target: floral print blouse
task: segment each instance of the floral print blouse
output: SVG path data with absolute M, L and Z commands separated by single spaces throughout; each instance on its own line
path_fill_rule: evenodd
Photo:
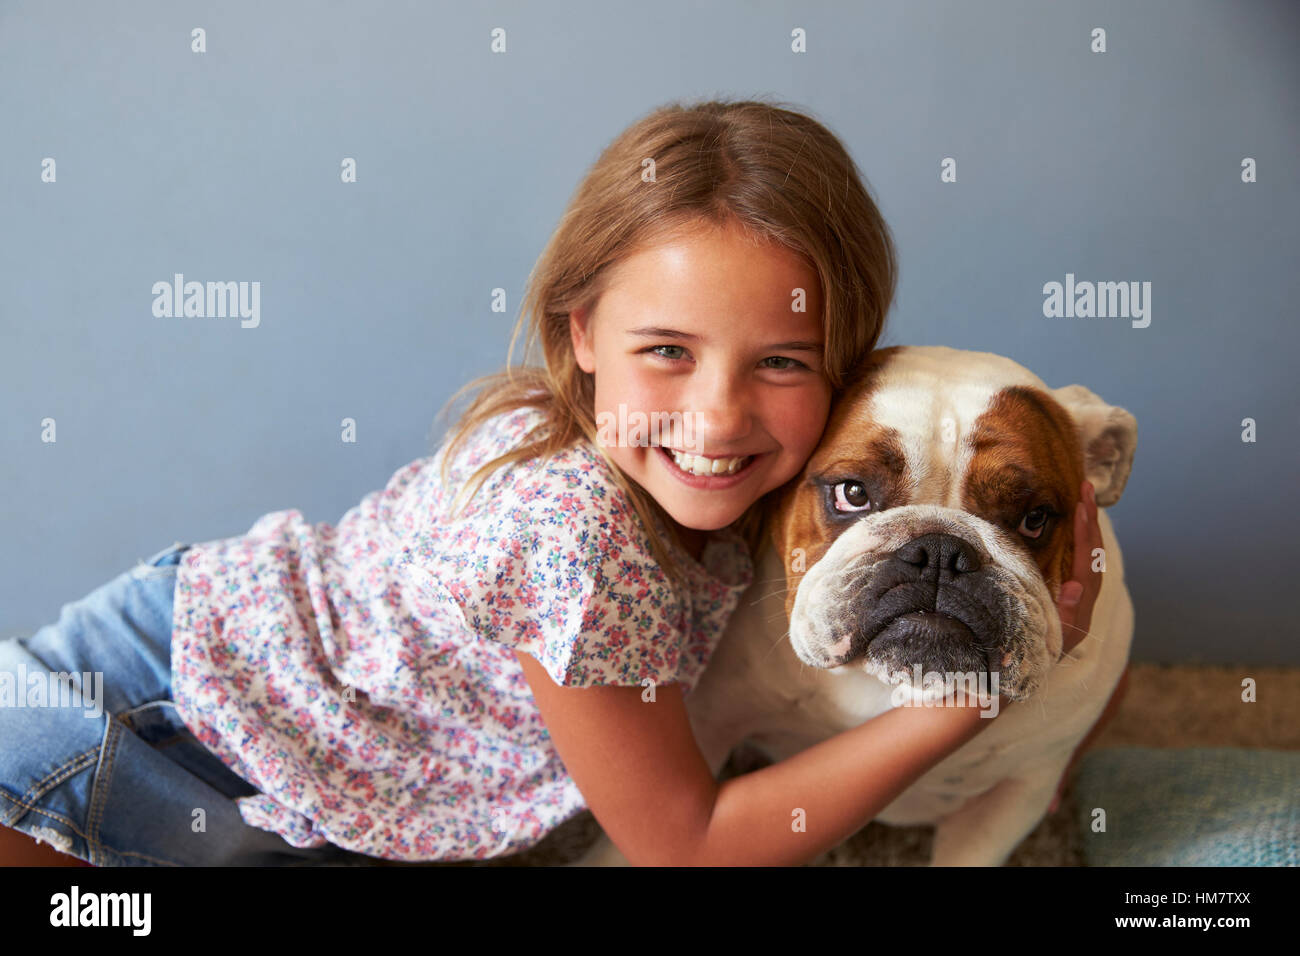
M 449 466 L 451 487 L 443 487 L 438 470 L 447 446 L 398 470 L 382 491 L 369 493 L 335 525 L 306 523 L 297 509 L 266 514 L 243 536 L 198 543 L 183 555 L 176 586 L 172 643 L 173 694 L 180 717 L 205 746 L 260 793 L 237 800 L 242 819 L 299 847 L 334 845 L 374 857 L 407 861 L 482 859 L 521 852 L 586 806 L 554 749 L 514 651 L 531 653 L 557 684 L 574 687 L 678 682 L 690 693 L 755 571 L 747 547 L 733 528 L 710 533 L 699 563 L 670 543 L 691 576 L 688 593 L 678 593 L 652 556 L 642 524 L 598 451 L 581 441 L 552 456 L 498 467 L 455 518 L 449 512 L 452 496 L 475 467 L 520 444 L 542 415 L 532 407 L 501 414 L 475 431 Z

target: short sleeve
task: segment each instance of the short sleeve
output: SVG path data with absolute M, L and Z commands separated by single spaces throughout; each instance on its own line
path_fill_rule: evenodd
M 474 637 L 526 652 L 537 659 L 556 683 L 563 686 L 642 685 L 647 678 L 657 684 L 682 681 L 688 630 L 684 607 L 625 514 L 610 511 L 608 496 L 598 497 L 580 481 L 565 482 L 557 491 L 552 471 L 535 483 L 512 489 L 487 489 L 492 500 L 512 502 L 507 506 L 488 506 L 454 533 L 454 540 L 420 563 L 415 573 L 427 595 L 458 610 L 465 626 Z

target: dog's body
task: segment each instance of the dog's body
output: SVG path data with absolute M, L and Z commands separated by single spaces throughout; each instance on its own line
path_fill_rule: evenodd
M 777 762 L 897 706 L 943 695 L 920 674 L 999 676 L 982 687 L 1018 702 L 900 794 L 876 819 L 894 825 L 935 824 L 932 865 L 1000 865 L 1043 817 L 1075 748 L 1098 718 L 1127 663 L 1134 618 L 1118 544 L 1104 507 L 1118 500 L 1130 470 L 1137 436 L 1134 417 L 1076 385 L 1053 390 L 1016 363 L 996 355 L 935 347 L 898 347 L 877 351 L 865 376 L 841 398 L 804 473 L 787 486 L 754 579 L 686 705 L 697 741 L 715 775 L 736 745 L 748 740 Z M 1088 636 L 1064 659 L 1056 596 L 1073 569 L 1073 509 L 1085 475 L 1096 489 L 1105 566 Z M 585 864 L 624 862 L 605 838 L 581 861 Z
M 876 820 L 891 825 L 936 824 L 932 865 L 1000 865 L 1045 814 L 1074 749 L 1096 721 L 1127 664 L 1134 611 L 1123 581 L 1120 554 L 1107 514 L 1099 509 L 1107 567 L 1087 638 L 1053 669 L 1034 696 L 1009 708 L 979 734 L 927 772 L 876 816 Z M 716 776 L 736 745 L 747 740 L 776 762 L 889 710 L 893 688 L 851 664 L 825 670 L 805 665 L 795 655 L 787 636 L 780 556 L 769 550 L 709 665 L 686 702 L 696 739 Z

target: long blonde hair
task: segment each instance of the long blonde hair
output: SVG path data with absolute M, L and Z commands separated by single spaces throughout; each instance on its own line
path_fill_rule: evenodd
M 671 579 L 682 584 L 684 573 L 656 532 L 652 515 L 674 528 L 657 501 L 620 471 L 596 437 L 593 376 L 579 368 L 572 346 L 569 315 L 577 308 L 593 309 L 607 285 L 612 266 L 637 251 L 702 224 L 739 226 L 748 237 L 781 245 L 811 264 L 819 277 L 824 304 L 824 370 L 835 400 L 851 382 L 855 371 L 876 345 L 895 292 L 898 265 L 892 237 L 846 148 L 822 123 L 781 103 L 710 100 L 689 105 L 676 101 L 655 109 L 621 133 L 602 153 L 580 184 L 529 277 L 503 371 L 480 377 L 459 388 L 438 414 L 442 415 L 467 391 L 480 390 L 453 430 L 441 464 L 444 486 L 449 462 L 470 433 L 490 418 L 530 405 L 545 416 L 523 445 L 476 468 L 456 498 L 462 508 L 491 473 L 506 463 L 550 455 L 585 438 L 602 456 L 642 522 L 655 558 Z M 772 489 L 733 524 L 755 556 L 760 552 L 780 489 Z M 523 365 L 513 368 L 509 359 L 526 321 L 529 328 Z M 644 159 L 654 160 L 654 182 L 643 181 L 641 173 Z M 539 339 L 544 365 L 526 364 Z

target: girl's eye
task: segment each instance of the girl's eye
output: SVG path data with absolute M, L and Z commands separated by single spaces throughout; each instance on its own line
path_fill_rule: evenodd
M 663 349 L 674 349 L 681 350 L 685 347 L 673 345 L 662 345 L 660 346 L 651 347 L 643 351 L 652 352 L 659 354 L 658 350 Z M 660 355 L 661 358 L 672 359 L 678 358 L 681 356 L 672 356 Z
M 798 368 L 808 368 L 804 363 L 786 356 L 771 356 L 762 361 L 768 362 L 775 360 L 779 362 L 785 362 L 791 364 L 779 366 L 767 366 L 780 371 L 790 370 Z M 684 351 L 684 347 L 673 345 L 661 345 L 647 348 L 641 351 L 654 353 L 660 357 L 671 361 L 681 358 L 681 355 L 663 355 L 660 350 L 666 349 Z

